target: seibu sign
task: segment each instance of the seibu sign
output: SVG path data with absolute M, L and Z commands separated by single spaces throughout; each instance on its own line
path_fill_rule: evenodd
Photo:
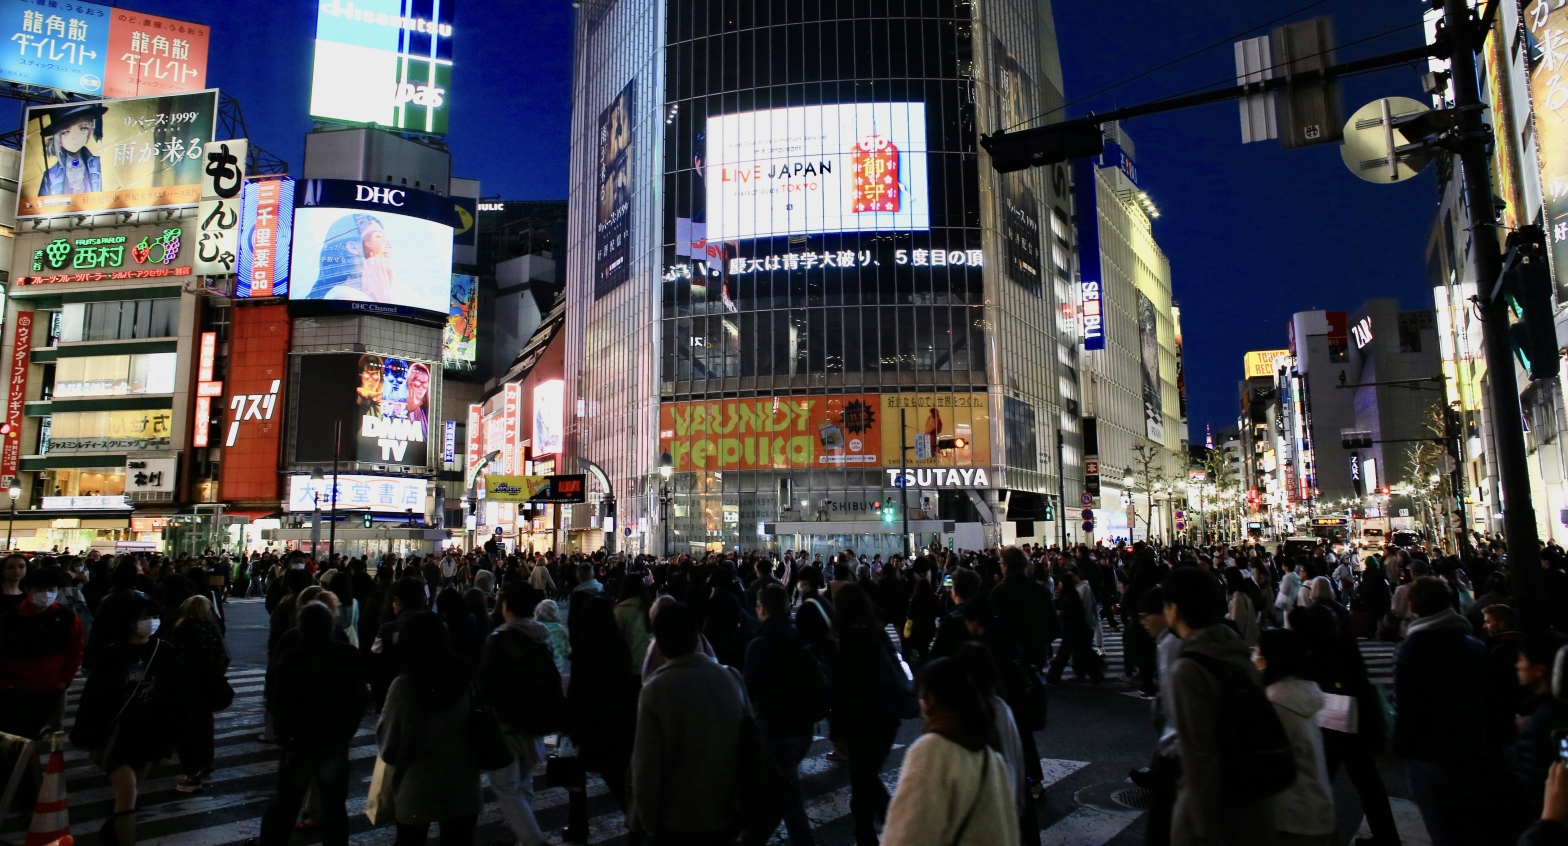
M 888 485 L 897 488 L 988 488 L 992 487 L 987 468 L 937 468 L 919 468 L 887 469 Z

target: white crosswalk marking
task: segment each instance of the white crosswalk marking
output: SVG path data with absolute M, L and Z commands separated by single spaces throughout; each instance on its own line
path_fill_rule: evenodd
M 1398 644 L 1379 640 L 1358 639 L 1358 644 L 1367 668 L 1370 680 L 1375 684 L 1391 686 L 1393 682 L 1393 657 Z M 1124 632 L 1106 629 L 1104 636 L 1103 652 L 1106 663 L 1106 679 L 1115 679 L 1125 671 L 1123 638 Z M 1065 676 L 1073 677 L 1070 670 Z M 1055 647 L 1060 648 L 1060 640 Z

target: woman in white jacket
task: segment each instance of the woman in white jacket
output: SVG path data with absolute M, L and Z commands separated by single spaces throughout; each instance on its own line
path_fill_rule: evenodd
M 1254 662 L 1264 676 L 1267 695 L 1281 721 L 1293 750 L 1297 774 L 1294 784 L 1273 797 L 1275 821 L 1280 846 L 1332 846 L 1334 839 L 1334 808 L 1323 748 L 1322 736 L 1316 720 L 1326 701 L 1317 683 L 1301 678 L 1308 670 L 1308 652 L 1303 637 L 1296 631 L 1284 629 L 1262 630 L 1254 655 Z
M 897 788 L 889 805 L 881 846 L 1006 846 L 1020 842 L 1019 821 L 1009 769 L 998 749 L 994 711 L 990 699 L 979 695 L 966 669 L 954 659 L 939 659 L 924 666 L 920 681 L 920 703 L 926 722 L 923 735 L 906 752 Z

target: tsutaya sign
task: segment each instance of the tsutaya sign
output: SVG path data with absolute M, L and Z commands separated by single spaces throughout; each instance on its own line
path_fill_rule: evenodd
M 932 488 L 990 488 L 991 484 L 987 468 L 937 468 L 901 469 L 887 469 L 888 484 L 893 487 Z

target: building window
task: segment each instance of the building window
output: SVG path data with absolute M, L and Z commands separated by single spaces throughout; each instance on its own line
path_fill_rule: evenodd
M 39 478 L 43 496 L 110 496 L 123 494 L 125 478 L 124 467 L 107 467 L 105 468 L 53 469 L 40 472 Z
M 90 303 L 65 304 L 61 310 L 59 341 L 66 343 L 88 341 L 100 341 L 174 337 L 178 329 L 179 299 L 159 299 Z
M 172 413 L 169 409 L 139 409 L 133 410 L 55 413 L 50 419 L 51 432 L 47 453 L 160 448 L 168 447 L 170 440 Z
M 178 354 L 174 353 L 143 354 L 60 358 L 55 368 L 52 398 L 93 397 L 173 393 Z

